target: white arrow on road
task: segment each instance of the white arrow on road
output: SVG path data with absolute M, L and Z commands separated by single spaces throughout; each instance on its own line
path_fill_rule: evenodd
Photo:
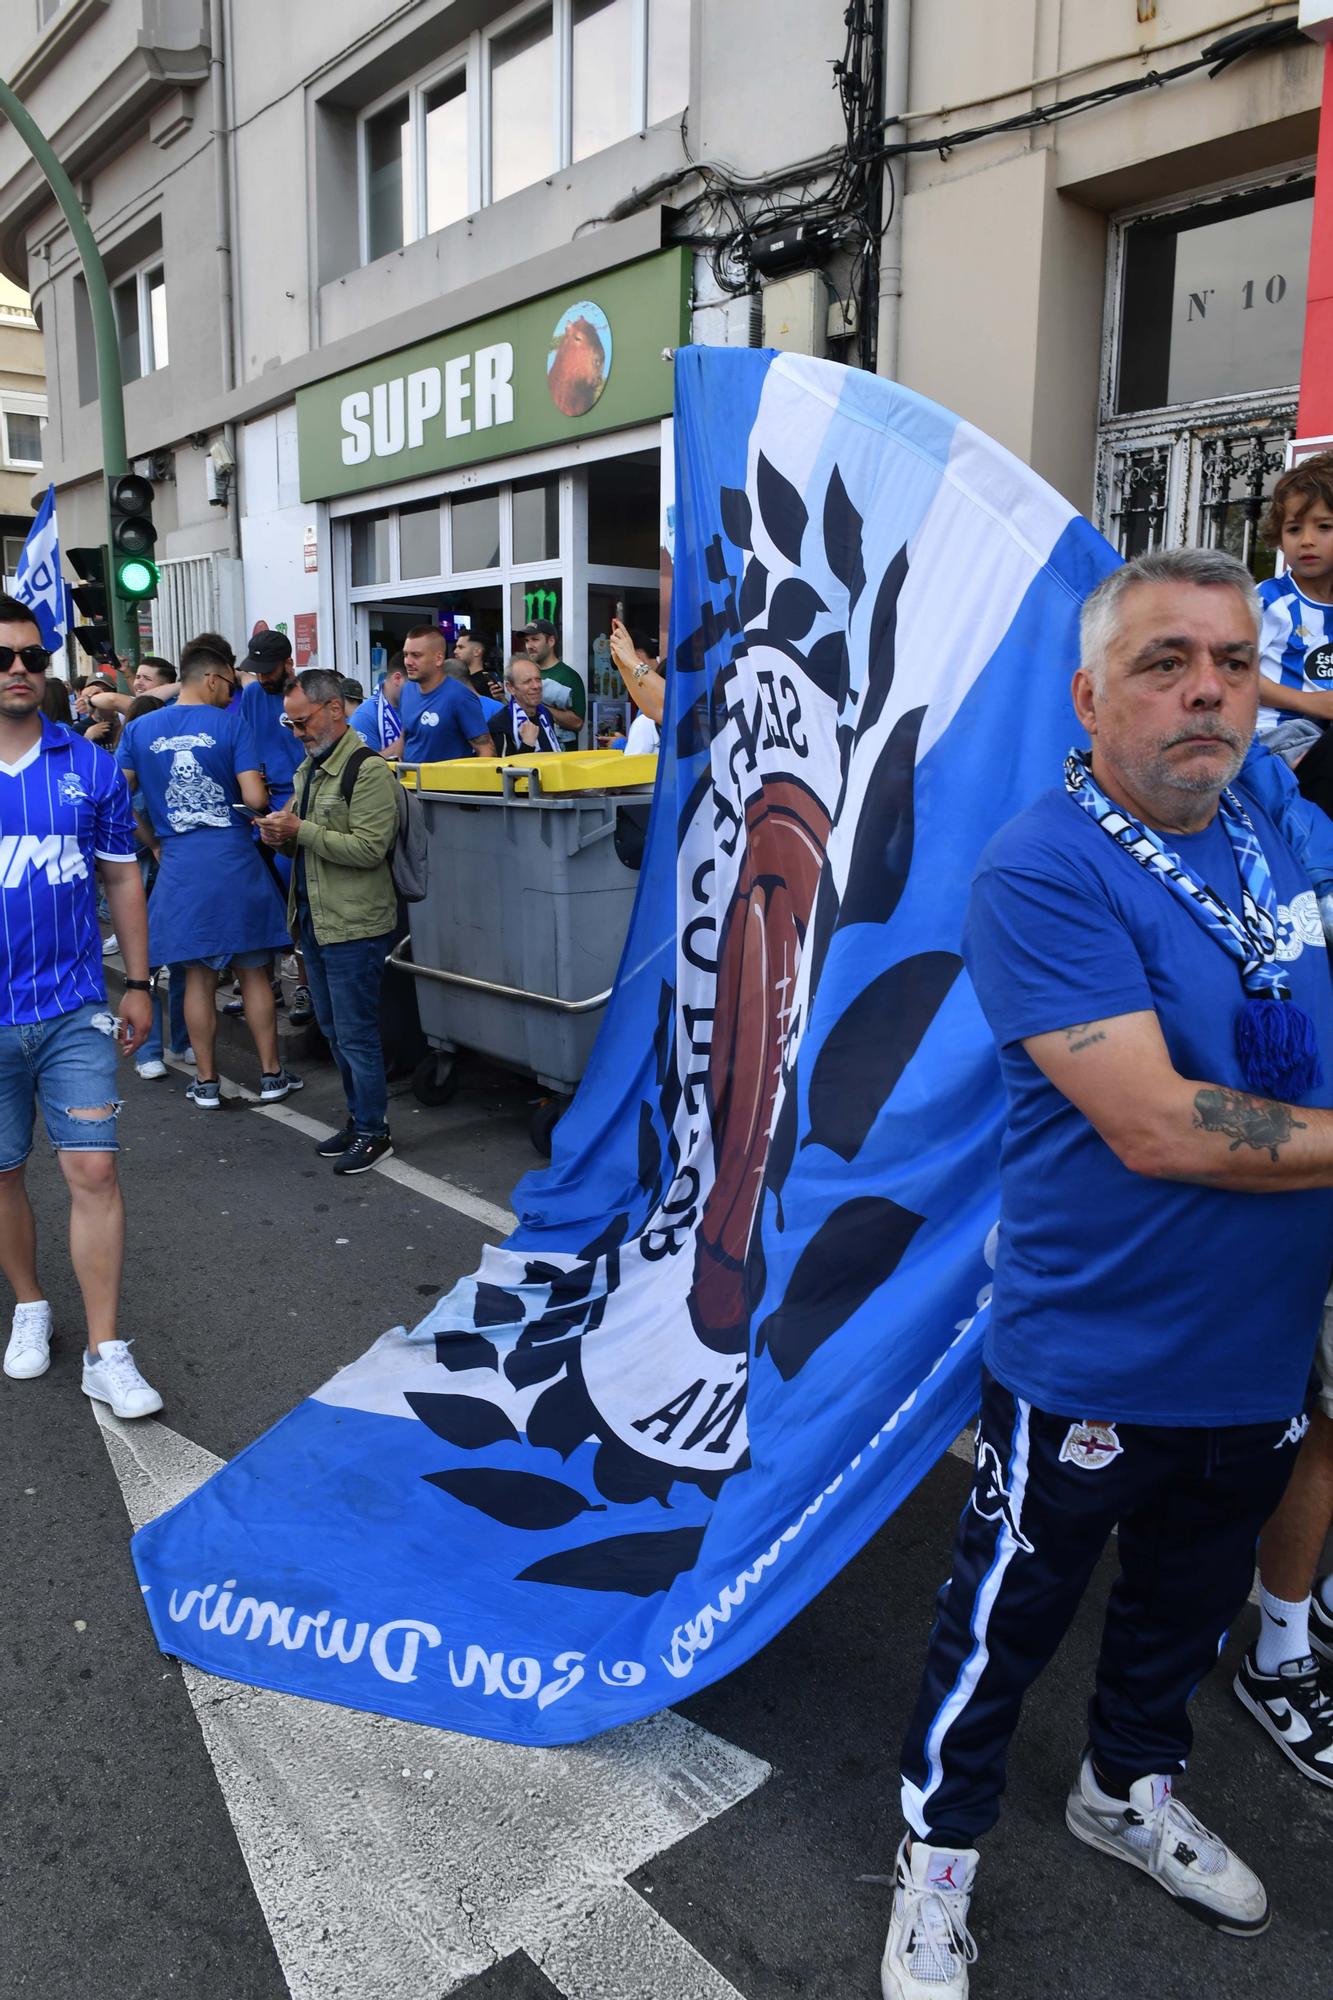
M 417 2000 L 446 1994 L 504 1956 L 524 1950 L 568 2000 L 742 2000 L 742 1996 L 624 1878 L 749 1794 L 768 1776 L 770 1767 L 669 1711 L 576 1747 L 541 1750 L 493 1743 L 234 1684 L 183 1664 L 184 1679 L 287 1983 L 295 2000 Z M 138 1528 L 192 1492 L 224 1462 L 157 1422 L 123 1424 L 94 1403 L 132 1523 Z

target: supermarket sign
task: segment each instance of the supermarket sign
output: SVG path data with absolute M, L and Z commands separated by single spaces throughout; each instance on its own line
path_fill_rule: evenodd
M 672 408 L 672 370 L 665 354 L 688 339 L 689 252 L 679 246 L 439 335 L 301 390 L 296 397 L 301 499 L 311 501 L 380 486 L 666 416 Z

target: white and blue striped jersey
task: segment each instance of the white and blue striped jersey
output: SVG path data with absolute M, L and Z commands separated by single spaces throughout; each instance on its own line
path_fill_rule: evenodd
M 1301 594 L 1289 572 L 1258 585 L 1263 614 L 1260 638 L 1260 671 L 1267 678 L 1288 688 L 1333 694 L 1333 604 L 1320 603 Z M 1263 705 L 1256 721 L 1260 736 L 1291 717 L 1291 712 Z
M 134 828 L 127 785 L 110 754 L 69 729 L 43 718 L 41 739 L 14 766 L 0 762 L 0 1023 L 13 1025 L 48 1020 L 105 998 L 101 939 L 97 923 L 96 861 L 133 862 Z

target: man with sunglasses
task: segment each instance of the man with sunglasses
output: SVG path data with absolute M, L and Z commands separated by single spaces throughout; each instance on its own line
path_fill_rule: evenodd
M 287 918 L 302 950 L 316 1018 L 338 1066 L 347 1104 L 346 1126 L 316 1148 L 340 1176 L 363 1173 L 392 1151 L 387 1118 L 387 1086 L 379 1024 L 379 1002 L 385 960 L 393 942 L 397 903 L 388 857 L 398 832 L 397 782 L 381 757 L 372 753 L 349 724 L 339 675 L 312 668 L 297 676 L 284 701 L 289 724 L 306 755 L 296 774 L 295 809 L 276 810 L 258 823 L 263 841 L 294 856 Z M 358 758 L 348 782 L 348 765 Z
M 144 1379 L 116 1325 L 124 1244 L 124 1208 L 116 1170 L 116 1047 L 131 1056 L 144 1042 L 152 1020 L 145 902 L 128 793 L 109 753 L 43 716 L 41 703 L 50 661 L 28 607 L 0 595 L 0 1177 L 0 1263 L 17 1301 L 2 1368 L 12 1380 L 33 1380 L 48 1369 L 53 1314 L 37 1280 L 35 1223 L 24 1180 L 38 1103 L 71 1197 L 70 1250 L 88 1321 L 81 1388 L 125 1419 L 160 1411 L 163 1399 Z M 117 1023 L 107 1011 L 101 942 L 96 916 L 97 879 L 106 895 L 128 976 Z
M 237 673 L 225 642 L 207 634 L 185 645 L 180 660 L 181 693 L 170 709 L 145 715 L 126 726 L 120 760 L 131 790 L 142 789 L 160 866 L 148 914 L 152 963 L 186 966 L 185 1016 L 198 1071 L 186 1094 L 201 1109 L 218 1108 L 221 1092 L 215 1065 L 217 972 L 232 964 L 240 981 L 245 1017 L 260 1060 L 260 1101 L 275 1103 L 303 1084 L 281 1065 L 269 968 L 272 955 L 287 945 L 282 897 L 247 824 L 268 810 L 269 798 L 253 733 L 239 705 L 232 707 Z

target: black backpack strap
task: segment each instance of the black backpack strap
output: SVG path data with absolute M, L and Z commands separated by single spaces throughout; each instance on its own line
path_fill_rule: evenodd
M 343 767 L 340 777 L 340 792 L 345 805 L 350 806 L 356 779 L 362 765 L 373 758 L 376 754 L 366 746 L 361 746 L 351 753 Z

